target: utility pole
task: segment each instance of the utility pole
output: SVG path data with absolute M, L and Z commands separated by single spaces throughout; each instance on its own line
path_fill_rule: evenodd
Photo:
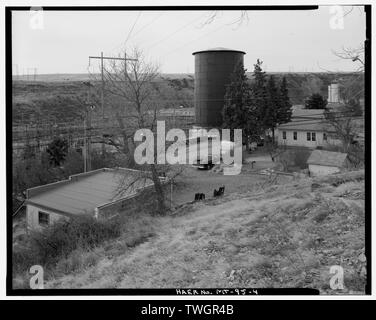
M 31 70 L 36 69 L 34 68 L 27 68 L 27 80 L 30 81 L 28 80 L 32 79 L 32 75 Z
M 84 172 L 91 171 L 91 135 L 92 137 L 91 128 L 91 113 L 94 108 L 91 104 L 91 94 L 90 96 L 91 90 L 91 85 L 92 84 L 88 83 L 88 90 L 86 107 L 85 111 L 84 126 L 84 150 L 83 154 L 84 160 Z
M 87 137 L 87 149 L 86 147 L 87 153 L 87 165 L 86 167 L 87 171 L 91 171 L 91 134 L 92 136 L 91 129 L 92 129 L 91 124 L 91 115 L 92 109 L 91 111 L 91 106 L 89 106 L 87 112 L 87 123 L 86 123 L 88 131 L 89 131 Z
M 14 70 L 16 71 L 12 70 L 12 76 L 15 76 L 15 79 L 19 80 L 18 78 L 19 74 L 18 69 L 18 64 L 13 64 L 12 67 L 12 69 L 14 65 L 15 66 Z
M 105 120 L 104 122 L 105 117 L 104 108 L 104 65 L 103 60 L 119 60 L 124 61 L 125 73 L 125 79 L 127 79 L 127 61 L 137 61 L 137 59 L 127 58 L 125 52 L 124 58 L 114 57 L 107 57 L 103 56 L 103 52 L 101 52 L 101 56 L 89 56 L 89 65 L 90 63 L 90 59 L 100 59 L 101 61 L 101 104 L 102 112 L 103 128 Z M 102 155 L 104 155 L 105 151 L 105 144 L 103 140 L 102 145 Z

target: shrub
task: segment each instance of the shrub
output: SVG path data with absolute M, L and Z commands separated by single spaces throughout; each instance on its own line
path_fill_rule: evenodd
M 44 256 L 44 261 L 57 257 L 66 257 L 69 253 L 78 248 L 91 249 L 103 242 L 103 241 L 120 236 L 121 231 L 121 227 L 117 219 L 106 220 L 100 221 L 90 216 L 79 216 L 67 221 L 60 221 L 52 225 L 41 232 L 34 233 L 32 237 L 33 241 L 40 252 L 40 256 Z
M 307 166 L 307 161 L 312 151 L 306 148 L 298 148 L 296 149 L 288 149 L 284 151 L 280 154 L 279 155 L 277 159 L 278 163 L 283 167 L 282 170 L 287 171 L 298 171 L 301 169 L 306 169 L 308 165 Z
M 70 253 L 67 257 L 59 260 L 55 267 L 53 271 L 54 276 L 58 276 L 62 274 L 70 274 L 76 272 L 80 272 L 84 269 L 95 265 L 98 261 L 100 257 L 96 252 L 91 250 L 87 251 L 83 250 L 84 249 L 79 248 Z
M 329 215 L 329 212 L 324 210 L 325 211 L 321 211 L 316 214 L 313 218 L 313 219 L 316 223 L 320 223 L 324 221 Z
M 66 259 L 71 252 L 78 249 L 85 249 L 89 250 L 99 245 L 109 239 L 115 238 L 120 236 L 122 227 L 120 222 L 116 219 L 100 221 L 90 216 L 80 216 L 67 221 L 59 221 L 48 227 L 42 231 L 34 232 L 30 235 L 30 239 L 29 248 L 21 248 L 13 250 L 13 271 L 17 273 L 26 271 L 33 265 L 37 264 L 47 266 L 56 264 L 61 259 Z M 66 261 L 69 266 L 65 266 L 69 269 L 75 269 L 78 260 L 74 258 Z M 61 266 L 62 270 L 65 267 Z
M 56 137 L 48 146 L 46 151 L 49 155 L 49 160 L 50 164 L 55 166 L 57 167 L 61 165 L 64 161 L 67 155 L 68 151 L 68 146 L 69 148 L 68 142 L 65 138 Z
M 83 263 L 84 266 L 86 267 L 90 267 L 95 265 L 99 259 L 100 257 L 97 253 L 93 252 L 88 252 L 85 257 Z
M 73 251 L 69 256 L 69 257 L 63 259 L 58 262 L 56 266 L 56 270 L 58 274 L 69 274 L 76 271 L 80 270 L 82 263 L 82 258 L 81 254 L 77 251 Z
M 29 269 L 32 265 L 38 264 L 38 253 L 35 249 L 31 248 L 24 248 L 14 247 L 13 250 L 12 265 L 14 274 L 25 272 L 25 270 Z

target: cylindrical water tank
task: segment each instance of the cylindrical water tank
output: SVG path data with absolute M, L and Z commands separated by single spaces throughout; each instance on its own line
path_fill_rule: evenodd
M 222 124 L 222 112 L 224 105 L 224 98 L 226 91 L 226 87 L 230 82 L 230 77 L 238 63 L 244 64 L 244 53 L 246 52 L 222 48 L 215 48 L 207 50 L 194 52 L 195 60 L 195 84 L 194 91 L 196 124 L 203 127 L 220 127 Z
M 331 102 L 336 103 L 340 102 L 339 101 L 339 84 L 337 83 L 332 83 L 331 86 Z

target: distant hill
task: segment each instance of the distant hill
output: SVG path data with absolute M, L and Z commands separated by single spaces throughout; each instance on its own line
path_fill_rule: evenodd
M 13 80 L 16 81 L 24 81 L 31 82 L 35 81 L 46 82 L 52 82 L 73 81 L 87 81 L 91 78 L 93 77 L 88 74 L 37 74 L 34 79 L 34 75 L 25 75 L 13 76 Z M 93 75 L 98 77 L 99 80 L 101 75 L 97 74 L 99 75 Z
M 31 77 L 14 77 L 13 86 L 13 121 L 20 123 L 25 123 L 39 119 L 49 119 L 53 118 L 62 121 L 67 120 L 68 115 L 72 117 L 77 118 L 81 111 L 75 106 L 70 103 L 63 103 L 78 95 L 87 95 L 87 87 L 82 83 L 89 80 L 100 81 L 100 75 L 76 74 L 46 74 L 44 75 L 37 75 L 36 81 L 32 81 Z M 328 85 L 335 81 L 345 85 L 351 86 L 356 97 L 359 98 L 359 93 L 363 94 L 364 90 L 364 78 L 363 74 L 355 73 L 292 73 L 268 72 L 267 75 L 273 75 L 277 83 L 281 81 L 282 77 L 286 76 L 289 92 L 290 99 L 293 105 L 302 105 L 307 97 L 314 93 L 319 93 L 326 99 L 328 95 Z M 161 104 L 160 108 L 174 108 L 182 105 L 189 108 L 194 107 L 194 74 L 184 73 L 179 73 L 175 74 L 162 74 L 155 82 L 155 86 L 159 89 Z M 252 79 L 252 73 L 248 73 L 248 77 Z M 55 98 L 59 98 L 61 102 L 57 103 Z
M 13 81 L 24 81 L 31 82 L 35 81 L 40 82 L 58 82 L 73 81 L 77 81 L 100 80 L 101 76 L 99 73 L 95 74 L 90 74 L 90 75 L 86 73 L 82 74 L 81 73 L 73 74 L 68 73 L 66 74 L 37 74 L 34 79 L 34 75 L 25 75 L 13 76 Z M 168 73 L 160 75 L 162 79 L 176 79 L 193 78 L 195 74 L 183 73 Z
M 23 75 L 13 76 L 13 81 L 31 81 L 51 82 L 74 81 L 86 81 L 95 79 L 100 80 L 100 73 L 90 75 L 86 73 L 58 73 L 56 74 L 38 74 L 34 77 L 32 74 L 28 75 Z M 346 77 L 354 75 L 356 73 L 348 72 L 339 72 L 335 73 L 319 72 L 267 72 L 268 75 L 285 75 L 289 77 L 295 76 L 302 77 L 312 76 L 333 78 L 340 77 Z M 162 79 L 175 79 L 194 78 L 194 73 L 164 73 L 160 75 Z M 252 72 L 248 72 L 246 76 L 250 77 L 252 76 Z

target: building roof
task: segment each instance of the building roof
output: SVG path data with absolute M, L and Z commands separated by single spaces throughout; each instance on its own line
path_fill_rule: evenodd
M 277 129 L 284 130 L 290 130 L 311 131 L 320 131 L 333 132 L 335 131 L 331 125 L 326 121 L 324 114 L 325 110 L 319 109 L 295 109 L 292 114 L 291 121 L 287 123 L 279 125 Z
M 243 51 L 235 50 L 227 48 L 220 47 L 217 47 L 213 48 L 209 48 L 211 49 L 197 51 L 192 53 L 192 55 L 194 55 L 198 53 L 211 52 L 238 52 L 243 54 L 247 54 Z
M 104 168 L 84 173 L 71 176 L 66 180 L 33 188 L 27 190 L 27 198 L 26 203 L 36 205 L 63 214 L 73 215 L 89 213 L 93 213 L 96 208 L 109 203 L 129 197 L 136 194 L 138 190 L 154 184 L 152 180 L 146 176 L 144 172 L 136 170 L 122 168 L 112 169 Z
M 191 107 L 193 108 L 167 108 L 158 110 L 158 113 L 164 115 L 174 115 L 178 116 L 185 115 L 189 115 L 194 116 L 195 114 L 195 108 Z
M 347 153 L 334 152 L 322 150 L 313 150 L 310 156 L 307 161 L 307 164 L 323 165 L 326 166 L 341 167 L 343 166 L 347 157 Z

